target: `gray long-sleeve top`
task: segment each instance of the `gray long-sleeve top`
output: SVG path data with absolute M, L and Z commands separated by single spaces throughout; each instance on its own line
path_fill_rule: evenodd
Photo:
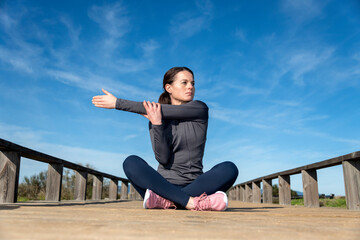
M 196 179 L 202 172 L 203 166 L 202 162 L 205 146 L 208 122 L 208 108 L 206 104 L 200 101 L 195 100 L 181 105 L 177 105 L 161 104 L 162 120 L 162 125 L 153 125 L 149 123 L 150 136 L 156 160 L 159 162 L 158 171 L 163 177 L 173 184 L 182 185 L 190 183 Z M 142 102 L 137 102 L 121 99 L 117 99 L 116 104 L 116 109 L 142 114 L 147 114 Z

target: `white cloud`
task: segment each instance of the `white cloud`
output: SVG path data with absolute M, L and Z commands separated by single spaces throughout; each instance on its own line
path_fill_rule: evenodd
M 196 2 L 195 2 L 197 7 L 201 12 L 202 14 L 207 15 L 211 15 L 213 11 L 214 7 L 212 2 L 209 0 L 196 0 Z
M 287 57 L 289 58 L 285 60 L 286 66 L 285 64 L 285 68 L 293 73 L 293 78 L 295 83 L 299 85 L 305 85 L 304 78 L 303 78 L 305 74 L 311 71 L 316 69 L 319 65 L 327 61 L 332 55 L 334 51 L 334 49 L 332 48 L 328 48 L 319 53 L 314 53 L 314 51 L 308 51 L 298 52 L 292 53 L 294 54 Z
M 112 38 L 119 38 L 129 31 L 128 26 L 129 28 L 129 20 L 126 14 L 126 10 L 124 6 L 123 6 L 118 2 L 111 5 L 97 6 L 92 6 L 89 10 L 88 14 L 91 19 L 99 24 L 102 29 Z
M 240 40 L 243 42 L 247 42 L 247 39 L 245 33 L 242 29 L 237 28 L 235 31 L 235 36 Z
M 93 6 L 89 8 L 88 14 L 91 19 L 97 23 L 98 23 L 101 28 L 107 33 L 107 37 L 103 41 L 105 48 L 110 51 L 118 47 L 119 43 L 119 39 L 123 37 L 126 33 L 130 31 L 130 23 L 125 7 L 118 2 L 110 5 L 98 6 Z
M 268 90 L 266 89 L 257 88 L 245 86 L 242 84 L 238 84 L 228 83 L 228 87 L 238 90 L 238 95 L 244 96 L 251 95 L 264 95 L 268 93 Z
M 69 33 L 69 36 L 72 42 L 73 47 L 77 47 L 78 43 L 79 43 L 79 39 L 81 31 L 81 27 L 79 27 L 75 28 L 73 24 L 69 18 L 64 16 L 61 16 L 59 20 L 65 25 Z
M 152 57 L 156 49 L 158 49 L 160 46 L 156 41 L 151 39 L 152 40 L 150 40 L 146 42 L 140 43 L 140 47 L 142 48 L 144 57 Z
M 56 80 L 66 84 L 94 92 L 100 92 L 102 88 L 103 88 L 116 95 L 122 96 L 126 96 L 128 98 L 133 98 L 140 99 L 138 98 L 151 99 L 156 99 L 158 94 L 155 92 L 150 90 L 146 90 L 124 83 L 119 81 L 115 81 L 109 78 L 104 77 L 89 73 L 86 73 L 82 75 L 64 71 L 58 70 L 47 70 L 47 74 L 55 78 Z
M 210 117 L 213 118 L 227 122 L 236 125 L 241 125 L 246 126 L 263 129 L 269 128 L 269 125 L 256 121 L 257 118 L 259 114 L 256 109 L 246 110 L 242 110 L 226 108 L 221 107 L 217 105 L 213 105 L 214 106 L 211 106 L 209 113 Z M 211 103 L 208 102 L 209 105 L 212 105 Z
M 197 1 L 196 4 L 198 13 L 195 12 L 195 10 L 191 12 L 182 12 L 174 16 L 171 22 L 170 32 L 173 36 L 176 41 L 179 41 L 191 37 L 205 29 L 209 29 L 212 18 L 213 6 L 211 1 Z
M 0 23 L 6 30 L 7 28 L 7 30 L 12 28 L 15 27 L 15 26 L 17 22 L 6 13 L 7 12 L 2 10 L 0 13 Z
M 303 1 L 282 0 L 281 3 L 281 7 L 284 12 L 296 22 L 299 23 L 312 20 L 314 18 L 322 14 L 322 9 L 326 3 L 328 1 L 301 0 Z

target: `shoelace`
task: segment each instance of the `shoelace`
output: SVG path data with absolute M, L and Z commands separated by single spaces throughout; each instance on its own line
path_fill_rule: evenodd
M 157 195 L 156 198 L 156 206 L 158 206 L 164 209 L 170 209 L 168 208 L 173 207 L 175 210 L 176 208 L 175 204 L 170 201 L 166 199 L 161 197 L 162 196 Z
M 205 192 L 198 197 L 194 198 L 194 204 L 195 206 L 194 210 L 197 211 L 202 211 L 207 210 L 211 208 L 211 204 L 210 199 Z

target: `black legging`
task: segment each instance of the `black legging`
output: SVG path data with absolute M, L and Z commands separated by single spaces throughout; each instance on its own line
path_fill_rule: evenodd
M 209 195 L 214 193 L 217 191 L 222 191 L 226 192 L 234 183 L 238 175 L 238 170 L 235 164 L 228 161 L 218 164 L 208 171 L 204 173 L 191 183 L 185 186 L 181 186 L 173 184 L 168 181 L 155 170 L 151 167 L 141 158 L 135 155 L 131 155 L 125 159 L 123 166 L 125 174 L 139 194 L 144 198 L 146 189 L 150 189 L 159 195 L 183 207 L 187 205 L 189 198 L 199 196 L 204 192 Z

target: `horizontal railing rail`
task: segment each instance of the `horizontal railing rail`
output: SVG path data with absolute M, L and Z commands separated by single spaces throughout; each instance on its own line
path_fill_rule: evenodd
M 320 207 L 317 176 L 317 170 L 338 165 L 342 165 L 344 178 L 346 203 L 347 209 L 354 210 L 360 210 L 360 151 L 352 153 L 307 165 L 288 170 L 275 173 L 261 177 L 235 185 L 228 191 L 230 199 L 235 200 L 239 200 L 244 202 L 265 203 L 272 203 L 272 180 L 278 178 L 279 188 L 279 204 L 286 205 L 291 205 L 291 199 L 290 176 L 301 173 L 302 175 L 303 191 L 304 205 L 307 207 Z M 261 184 L 262 182 L 262 195 L 261 192 Z
M 118 181 L 122 181 L 121 190 L 121 199 L 141 199 L 140 196 L 130 183 L 128 179 L 116 176 L 102 172 L 77 164 L 22 146 L 0 138 L 0 203 L 13 203 L 17 201 L 17 191 L 19 180 L 20 159 L 23 157 L 48 164 L 48 171 L 46 183 L 46 192 L 45 201 L 61 201 L 61 189 L 63 170 L 64 167 L 74 170 L 76 174 L 75 177 L 75 200 L 86 200 L 86 190 L 88 174 L 93 175 L 93 183 L 92 200 L 100 200 L 102 195 L 103 178 L 107 178 L 110 179 L 109 191 L 109 200 L 116 200 L 118 193 Z M 130 184 L 130 192 L 128 195 L 128 184 Z

